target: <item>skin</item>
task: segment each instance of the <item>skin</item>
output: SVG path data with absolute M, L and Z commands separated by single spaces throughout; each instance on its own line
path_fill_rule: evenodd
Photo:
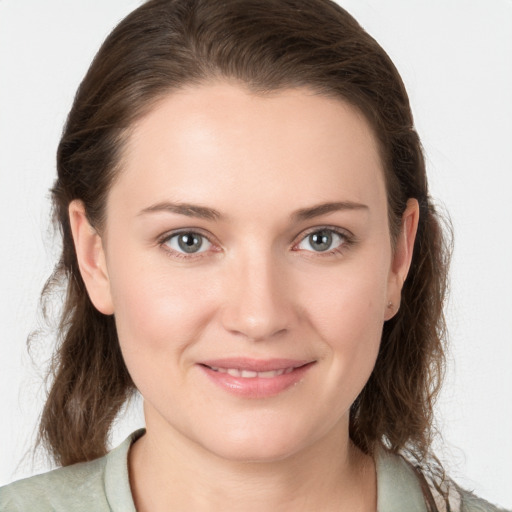
M 371 374 L 378 352 L 383 323 L 397 311 L 402 286 L 410 264 L 418 217 L 418 202 L 410 200 L 402 220 L 402 230 L 393 248 L 389 232 L 384 174 L 375 137 L 364 117 L 350 105 L 303 88 L 256 95 L 239 85 L 221 82 L 191 87 L 168 95 L 132 128 L 122 162 L 122 170 L 108 195 L 104 230 L 99 234 L 87 222 L 82 204 L 75 200 L 70 206 L 70 217 L 80 266 L 91 300 L 102 313 L 115 315 L 123 356 L 144 403 L 147 432 L 132 448 L 129 461 L 132 490 L 138 510 L 369 510 L 376 510 L 376 481 L 373 460 L 352 446 L 348 434 L 348 410 Z M 212 383 L 198 363 L 210 359 L 242 356 L 255 359 L 288 358 L 313 362 L 300 381 L 276 395 L 262 398 L 239 397 Z M 205 235 L 200 252 L 190 255 L 180 253 L 175 232 L 183 229 Z M 163 203 L 200 205 L 216 211 L 218 215 L 203 219 L 192 209 L 179 213 L 161 207 Z M 328 250 L 319 252 L 308 235 L 327 228 L 338 232 Z M 297 212 L 327 203 L 342 203 L 344 207 L 299 216 Z

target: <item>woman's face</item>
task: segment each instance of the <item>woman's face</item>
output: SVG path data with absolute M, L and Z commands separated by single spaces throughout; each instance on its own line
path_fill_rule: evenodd
M 303 89 L 285 90 L 262 96 L 226 82 L 187 88 L 169 95 L 133 128 L 122 160 L 122 169 L 109 194 L 102 243 L 89 244 L 95 264 L 87 282 L 92 301 L 105 313 L 114 313 L 122 351 L 131 376 L 144 398 L 148 431 L 193 443 L 225 458 L 244 460 L 274 460 L 292 455 L 326 439 L 347 439 L 349 409 L 371 374 L 378 352 L 383 322 L 393 314 L 388 301 L 397 302 L 409 259 L 406 236 L 401 236 L 393 253 L 389 232 L 384 174 L 375 138 L 363 116 L 347 104 Z M 72 219 L 81 216 L 71 208 Z

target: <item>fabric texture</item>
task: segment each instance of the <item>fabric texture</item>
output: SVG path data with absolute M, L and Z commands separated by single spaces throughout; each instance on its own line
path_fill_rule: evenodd
M 135 432 L 120 445 L 105 456 L 96 460 L 62 468 L 15 482 L 0 489 L 0 512 L 136 512 L 131 493 L 128 470 L 128 454 L 131 444 L 144 433 L 144 429 Z M 403 458 L 381 450 L 376 457 L 378 512 L 427 512 L 420 481 L 416 472 Z M 457 506 L 449 509 L 453 512 L 500 512 L 498 508 L 463 491 L 458 491 Z M 444 512 L 445 508 L 439 507 L 439 512 Z

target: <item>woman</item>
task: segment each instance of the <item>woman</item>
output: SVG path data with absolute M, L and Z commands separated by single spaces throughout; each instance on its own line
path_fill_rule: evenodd
M 61 321 L 62 342 L 55 359 L 55 378 L 41 421 L 41 438 L 63 469 L 2 489 L 2 509 L 209 510 L 232 508 L 247 510 L 377 510 L 495 509 L 450 484 L 430 451 L 432 407 L 443 366 L 443 303 L 448 255 L 437 215 L 429 198 L 422 154 L 403 84 L 390 59 L 344 10 L 327 1 L 234 1 L 222 2 L 149 1 L 123 21 L 105 41 L 79 90 L 58 150 L 58 178 L 53 190 L 56 213 L 63 235 L 63 256 L 49 285 L 66 278 L 69 292 Z M 116 414 L 135 388 L 144 398 L 146 428 L 105 457 L 107 435 Z

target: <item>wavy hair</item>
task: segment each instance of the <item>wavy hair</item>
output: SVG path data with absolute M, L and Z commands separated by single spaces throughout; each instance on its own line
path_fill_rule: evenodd
M 348 102 L 360 110 L 369 121 L 378 140 L 385 171 L 391 238 L 396 238 L 408 198 L 416 198 L 420 206 L 420 220 L 410 272 L 402 290 L 401 307 L 397 314 L 384 324 L 379 355 L 372 375 L 350 410 L 350 436 L 354 443 L 369 455 L 380 445 L 394 452 L 413 454 L 417 461 L 426 461 L 430 454 L 434 400 L 443 376 L 445 323 L 443 314 L 450 246 L 443 234 L 442 221 L 430 199 L 421 144 L 415 128 L 406 90 L 396 68 L 384 50 L 345 10 L 330 0 L 150 0 L 127 16 L 110 34 L 98 52 L 78 90 L 59 145 L 57 159 L 58 177 L 52 190 L 55 216 L 63 238 L 62 256 L 43 292 L 43 298 L 59 283 L 66 283 L 67 291 L 60 321 L 59 338 L 51 369 L 52 384 L 40 423 L 40 439 L 61 466 L 103 456 L 113 419 L 135 388 L 122 359 L 113 318 L 97 311 L 89 299 L 79 271 L 68 218 L 68 204 L 75 199 L 82 200 L 90 223 L 101 232 L 107 195 L 120 169 L 120 160 L 130 127 L 164 96 L 184 86 L 220 79 L 235 80 L 257 93 L 302 87 Z

